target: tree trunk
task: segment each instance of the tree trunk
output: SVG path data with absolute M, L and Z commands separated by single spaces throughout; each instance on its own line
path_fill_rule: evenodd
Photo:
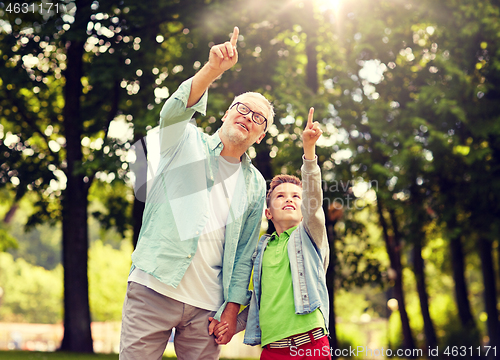
M 63 255 L 64 277 L 64 336 L 59 350 L 67 351 L 93 353 L 93 345 L 90 326 L 91 322 L 90 318 L 87 265 L 88 259 L 87 199 L 87 191 L 82 189 L 83 181 L 82 176 L 68 176 L 67 187 L 62 198 L 63 208 Z
M 317 56 L 317 23 L 314 18 L 314 13 L 313 2 L 310 0 L 306 2 L 304 9 L 304 20 L 303 25 L 304 31 L 307 35 L 305 52 L 307 57 L 306 74 L 306 84 L 313 94 L 317 94 L 318 88 Z
M 146 133 L 140 132 L 135 132 L 136 140 L 134 143 L 136 154 L 136 162 L 132 165 L 131 169 L 133 169 L 135 175 L 134 200 L 132 212 L 133 234 L 132 240 L 134 249 L 136 248 L 140 232 L 142 226 L 143 214 L 145 207 L 145 203 L 147 195 L 147 185 L 148 165 L 147 156 L 148 154 L 146 140 Z
M 435 348 L 437 345 L 437 339 L 433 323 L 430 315 L 429 308 L 428 296 L 426 288 L 424 265 L 424 261 L 422 257 L 422 241 L 417 239 L 414 244 L 413 252 L 414 272 L 416 279 L 418 295 L 419 295 L 420 306 L 424 324 L 424 330 L 428 348 Z
M 477 327 L 472 314 L 470 300 L 469 302 L 467 285 L 465 277 L 465 260 L 462 242 L 460 234 L 461 230 L 457 222 L 457 212 L 458 204 L 453 191 L 448 195 L 451 196 L 449 202 L 454 205 L 450 216 L 447 220 L 446 227 L 450 235 L 449 241 L 452 270 L 452 274 L 454 283 L 455 298 L 459 316 L 463 329 L 470 334 L 475 334 L 474 344 L 479 342 Z M 444 189 L 452 189 L 454 185 L 453 181 L 445 177 L 440 177 L 440 187 Z M 469 330 L 474 329 L 474 331 Z
M 335 297 L 335 266 L 336 262 L 335 245 L 335 241 L 337 238 L 334 228 L 335 224 L 342 215 L 342 209 L 324 207 L 326 224 L 326 226 L 328 239 L 330 248 L 329 265 L 326 274 L 326 281 L 330 305 L 329 318 L 328 320 L 329 324 L 330 337 L 329 342 L 330 348 L 334 350 L 338 349 L 338 341 L 336 333 Z M 332 355 L 333 360 L 338 356 Z M 324 204 L 327 205 L 328 201 Z
M 408 238 L 413 245 L 412 257 L 413 259 L 413 270 L 416 280 L 417 291 L 419 298 L 420 308 L 424 326 L 424 332 L 428 348 L 436 348 L 437 344 L 437 339 L 435 329 L 429 311 L 429 301 L 426 286 L 424 267 L 425 265 L 422 256 L 422 249 L 425 238 L 425 233 L 423 229 L 427 221 L 425 213 L 425 202 L 422 195 L 420 187 L 413 181 L 409 188 L 410 194 L 410 208 L 408 214 L 410 221 Z M 418 173 L 419 165 L 416 159 L 410 159 L 409 172 L 413 174 L 411 178 L 416 178 Z M 391 213 L 391 219 L 397 218 L 393 210 Z
M 64 336 L 59 350 L 78 352 L 93 353 L 93 345 L 91 333 L 88 288 L 88 227 L 87 223 L 88 185 L 85 181 L 83 172 L 79 169 L 82 162 L 81 138 L 82 134 L 82 118 L 80 112 L 80 97 L 82 93 L 81 79 L 83 72 L 83 57 L 85 40 L 76 40 L 72 38 L 67 44 L 67 69 L 65 73 L 66 81 L 64 92 L 65 99 L 64 116 L 64 129 L 66 141 L 67 165 L 66 169 L 67 185 L 62 197 L 62 228 L 63 236 L 62 245 L 64 273 Z M 78 32 L 85 34 L 87 21 L 89 17 L 82 15 L 82 11 L 90 11 L 90 1 L 81 1 L 77 4 L 78 9 L 75 15 L 74 30 L 73 36 L 78 38 Z
M 403 347 L 406 349 L 415 349 L 415 345 L 405 305 L 402 277 L 402 268 L 400 256 L 400 246 L 398 236 L 389 236 L 388 225 L 383 214 L 383 204 L 379 197 L 377 200 L 377 208 L 379 216 L 379 219 L 383 232 L 384 239 L 386 244 L 386 248 L 390 261 L 390 265 L 394 273 L 393 283 L 394 296 L 398 303 L 399 311 L 403 334 Z M 396 229 L 397 223 L 392 225 Z
M 133 238 L 132 240 L 134 249 L 136 248 L 142 224 L 143 214 L 145 206 L 145 203 L 141 201 L 136 198 L 134 198 L 133 208 L 132 212 L 133 232 Z
M 330 348 L 334 350 L 338 349 L 338 341 L 336 333 L 336 326 L 335 303 L 335 272 L 334 268 L 335 262 L 335 257 L 333 249 L 333 246 L 331 246 L 330 257 L 330 261 L 328 269 L 327 268 L 326 278 L 328 294 L 330 301 L 329 315 L 328 324 L 330 336 L 329 342 Z M 334 354 L 331 358 L 337 358 Z M 334 245 L 334 240 L 330 244 Z
M 16 202 L 14 203 L 13 203 L 4 217 L 3 222 L 7 224 L 9 224 L 12 220 L 13 219 L 15 214 L 19 207 L 18 203 Z
M 484 298 L 486 311 L 488 316 L 487 323 L 489 338 L 490 338 L 489 345 L 491 346 L 495 346 L 500 350 L 499 333 L 499 326 L 497 305 L 495 272 L 493 264 L 492 253 L 492 244 L 487 238 L 481 237 L 479 240 L 479 247 L 484 287 Z
M 460 320 L 464 329 L 477 328 L 473 318 L 470 305 L 465 277 L 465 270 L 463 249 L 460 236 L 453 236 L 450 240 L 450 248 L 453 277 L 455 284 L 455 296 Z M 454 228 L 450 228 L 452 231 Z
M 274 175 L 270 161 L 269 153 L 270 149 L 269 145 L 265 142 L 260 143 L 262 144 L 254 145 L 257 153 L 255 158 L 252 161 L 254 165 L 261 173 L 266 181 L 266 185 L 269 184 Z M 268 221 L 268 225 L 267 234 L 272 234 L 275 230 L 274 224 L 270 221 Z

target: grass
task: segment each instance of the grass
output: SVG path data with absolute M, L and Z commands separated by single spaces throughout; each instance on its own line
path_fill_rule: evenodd
M 0 359 L 3 360 L 61 360 L 65 359 L 78 360 L 118 360 L 118 354 L 81 354 L 77 353 L 55 352 L 47 352 L 25 351 L 0 351 Z M 168 359 L 174 359 L 173 357 Z
M 0 360 L 118 360 L 118 354 L 82 354 L 78 353 L 56 352 L 46 352 L 24 351 L 0 351 Z M 175 357 L 163 357 L 164 360 L 173 360 L 178 359 Z M 231 360 L 230 358 L 225 360 Z
M 48 352 L 26 351 L 0 351 L 0 360 L 118 360 L 118 354 L 82 354 L 78 353 L 58 352 Z M 169 360 L 167 359 L 173 360 L 177 357 L 165 357 L 162 359 Z

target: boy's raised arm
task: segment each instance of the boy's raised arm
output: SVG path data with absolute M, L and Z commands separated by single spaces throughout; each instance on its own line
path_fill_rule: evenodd
M 328 243 L 325 225 L 325 217 L 322 206 L 323 200 L 323 195 L 321 187 L 321 173 L 317 161 L 315 150 L 316 143 L 322 133 L 318 122 L 313 122 L 314 107 L 309 110 L 308 120 L 302 136 L 304 155 L 304 162 L 301 170 L 302 174 L 302 181 L 303 193 L 302 206 L 303 224 L 308 234 L 322 252 L 326 261 L 328 254 Z
M 303 143 L 304 155 L 306 160 L 315 160 L 315 146 L 317 141 L 321 135 L 323 131 L 319 128 L 319 124 L 317 121 L 313 122 L 314 109 L 312 106 L 309 111 L 308 119 L 306 127 L 303 132 Z

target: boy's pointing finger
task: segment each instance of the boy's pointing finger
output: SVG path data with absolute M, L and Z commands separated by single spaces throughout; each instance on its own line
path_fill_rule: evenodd
M 239 34 L 239 28 L 235 26 L 233 32 L 232 37 L 231 35 L 230 43 L 234 46 L 236 46 Z
M 313 121 L 314 109 L 312 106 L 309 111 L 308 119 L 307 123 L 306 128 L 311 129 L 313 126 Z

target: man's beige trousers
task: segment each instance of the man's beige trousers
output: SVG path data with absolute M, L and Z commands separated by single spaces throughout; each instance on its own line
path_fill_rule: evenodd
M 214 336 L 208 335 L 209 316 L 213 316 L 215 312 L 202 309 L 185 304 L 160 294 L 144 286 L 134 282 L 129 281 L 123 309 L 119 360 L 154 360 L 161 359 L 172 331 L 175 326 L 174 346 L 178 360 L 214 360 L 219 358 L 220 348 L 215 342 Z

